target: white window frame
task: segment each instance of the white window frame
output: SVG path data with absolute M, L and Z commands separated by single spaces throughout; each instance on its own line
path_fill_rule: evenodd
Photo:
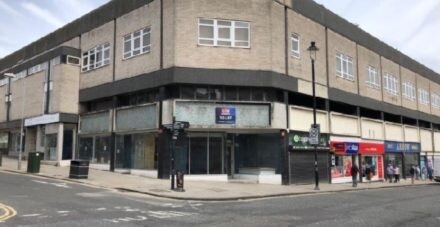
M 393 75 L 389 73 L 384 73 L 384 91 L 385 89 L 388 93 L 392 95 L 397 96 L 399 95 L 399 88 L 398 83 L 399 85 L 399 80 Z
M 100 44 L 83 53 L 81 59 L 81 72 L 85 72 L 97 69 L 106 66 L 110 64 L 110 52 L 111 46 L 109 42 L 105 42 L 107 43 Z M 91 61 L 91 57 L 92 55 L 94 59 L 92 63 Z M 100 54 L 100 58 L 99 60 L 97 59 Z M 106 54 L 106 50 L 107 52 L 107 57 Z
M 428 91 L 422 88 L 420 88 L 418 89 L 419 99 L 419 103 L 424 105 L 428 105 L 430 104 L 429 93 Z
M 338 67 L 334 67 L 336 68 L 336 74 L 337 76 L 350 81 L 354 81 L 355 80 L 354 73 L 354 67 L 353 58 L 349 56 L 339 52 L 337 52 L 335 57 L 336 61 L 336 66 L 339 65 L 341 70 L 338 70 Z M 351 73 L 350 70 L 350 65 L 351 67 Z
M 414 101 L 416 100 L 416 90 L 415 85 L 411 82 L 407 81 L 402 83 L 402 94 L 405 98 L 409 100 Z
M 129 59 L 143 54 L 150 53 L 151 51 L 151 26 L 148 26 L 141 29 L 135 31 L 131 33 L 124 35 L 122 39 L 122 44 L 123 60 Z M 144 37 L 148 35 L 149 37 L 150 42 L 148 44 L 144 45 Z M 129 42 L 130 46 L 128 50 L 125 49 L 125 42 Z M 139 39 L 139 47 L 135 47 L 135 41 Z
M 433 108 L 440 109 L 440 95 L 436 94 L 437 93 L 432 93 L 431 96 L 431 104 Z
M 291 38 L 291 55 L 292 57 L 300 59 L 300 35 L 296 33 L 292 33 Z M 297 44 L 298 49 L 294 49 L 294 43 L 298 43 Z
M 380 89 L 381 87 L 379 75 L 377 68 L 374 67 L 370 65 L 368 65 L 366 69 L 367 77 L 366 83 L 367 85 L 368 86 L 375 89 Z
M 222 19 L 216 19 L 198 18 L 198 45 L 203 46 L 219 46 L 223 47 L 242 48 L 250 48 L 251 36 L 251 26 L 249 22 L 243 21 L 238 21 Z M 200 30 L 201 26 L 213 27 L 213 37 L 209 38 L 201 37 Z M 235 35 L 236 29 L 247 29 L 248 35 L 248 40 L 240 40 L 236 39 Z M 230 28 L 230 38 L 219 38 L 218 32 L 220 28 Z M 225 25 L 219 25 L 218 22 L 230 22 L 231 26 Z M 200 40 L 212 41 L 212 44 L 201 43 Z M 230 45 L 219 44 L 219 42 L 230 42 Z M 212 23 L 202 23 L 201 20 L 212 21 Z M 247 45 L 236 45 L 239 43 L 247 43 Z
M 78 57 L 73 56 L 69 55 L 67 55 L 66 58 L 66 64 L 78 66 L 81 64 L 81 59 Z M 73 60 L 77 60 L 79 62 L 77 63 L 73 63 L 71 62 L 72 58 Z

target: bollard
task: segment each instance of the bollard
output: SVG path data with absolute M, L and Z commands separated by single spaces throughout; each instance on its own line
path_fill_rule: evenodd
M 185 191 L 184 188 L 184 173 L 180 171 L 178 171 L 177 174 L 177 179 L 176 186 L 177 186 L 175 190 L 175 191 L 179 192 L 183 192 Z

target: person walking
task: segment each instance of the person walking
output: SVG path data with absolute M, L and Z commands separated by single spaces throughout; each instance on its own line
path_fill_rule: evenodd
M 433 170 L 431 166 L 428 166 L 428 167 L 427 171 L 429 180 L 432 181 L 433 179 Z
M 359 170 L 358 166 L 354 163 L 352 166 L 350 171 L 351 173 L 353 185 L 351 186 L 356 187 L 357 187 L 357 178 L 359 171 Z
M 371 183 L 371 168 L 370 164 L 367 164 L 365 170 L 365 176 L 368 182 Z
M 400 170 L 398 166 L 396 164 L 393 169 L 395 179 L 394 183 L 396 183 L 400 181 Z
M 413 164 L 410 169 L 411 180 L 411 184 L 414 184 L 415 177 L 416 171 L 415 167 Z
M 421 175 L 420 167 L 417 165 L 415 165 L 415 179 L 418 180 L 420 179 L 420 173 Z
M 389 163 L 387 169 L 387 177 L 389 181 L 389 183 L 392 183 L 394 176 L 394 169 L 391 163 Z
M 423 166 L 421 172 L 421 177 L 423 181 L 426 181 L 427 177 L 427 170 L 426 166 Z

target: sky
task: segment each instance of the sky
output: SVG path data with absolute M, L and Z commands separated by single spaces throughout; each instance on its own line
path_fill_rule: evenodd
M 364 30 L 407 55 L 437 72 L 440 72 L 440 51 L 440 28 L 440 0 L 318 0 L 314 0 L 340 16 L 357 25 Z M 109 1 L 110 0 L 0 0 L 0 58 L 5 56 L 38 39 L 86 13 Z

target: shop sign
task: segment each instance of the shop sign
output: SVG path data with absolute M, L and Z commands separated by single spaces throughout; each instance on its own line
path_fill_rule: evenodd
M 294 132 L 291 131 L 289 135 L 289 146 L 290 150 L 310 150 L 314 149 L 314 147 L 310 142 L 309 133 L 307 132 L 294 131 Z M 327 134 L 321 134 L 319 138 L 319 142 L 317 145 L 317 149 L 323 150 L 324 149 L 329 149 L 329 135 Z
M 338 154 L 344 154 L 353 155 L 358 154 L 359 150 L 359 143 L 351 142 L 331 142 L 331 148 Z
M 362 143 L 364 142 L 360 143 L 360 147 L 359 152 L 360 154 L 364 154 L 369 155 L 367 154 L 374 155 L 380 155 L 384 153 L 384 144 L 382 143 Z
M 60 114 L 58 113 L 54 114 L 49 114 L 36 117 L 32 118 L 25 119 L 24 126 L 26 127 L 38 125 L 48 124 L 52 123 L 56 123 L 60 121 Z
M 236 124 L 236 108 L 234 107 L 216 107 L 216 124 Z
M 392 152 L 390 153 L 397 152 L 420 152 L 420 145 L 419 143 L 405 142 L 396 142 L 386 141 L 385 144 L 385 152 Z

